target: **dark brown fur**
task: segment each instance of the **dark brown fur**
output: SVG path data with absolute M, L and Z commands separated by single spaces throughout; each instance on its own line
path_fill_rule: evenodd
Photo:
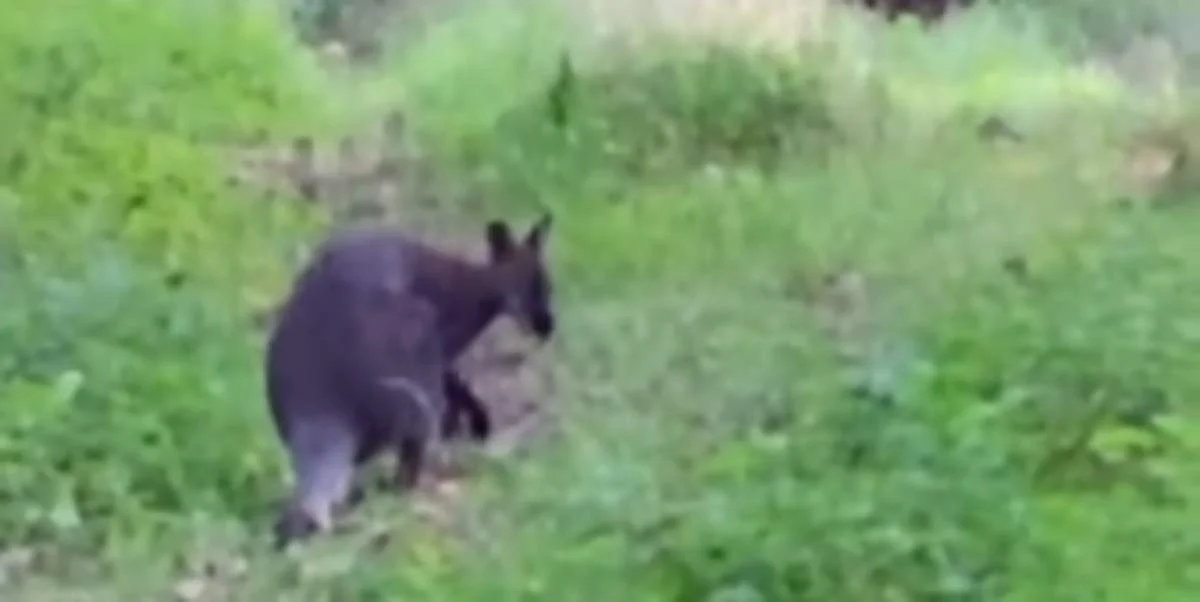
M 347 499 L 353 469 L 389 447 L 399 452 L 398 484 L 407 488 L 416 484 L 427 448 L 440 434 L 453 435 L 464 413 L 473 436 L 482 440 L 490 433 L 490 420 L 482 404 L 453 370 L 452 363 L 497 316 L 507 313 L 540 339 L 550 338 L 554 328 L 548 281 L 540 253 L 550 220 L 546 217 L 518 244 L 503 223 L 490 223 L 487 232 L 491 257 L 487 264 L 476 264 L 437 250 L 388 230 L 356 230 L 335 235 L 325 242 L 296 281 L 272 331 L 266 353 L 266 391 L 276 430 L 287 448 L 296 480 L 296 492 L 277 525 L 277 541 L 281 544 L 329 525 L 331 509 Z
M 918 18 L 927 24 L 933 23 L 942 19 L 953 6 L 967 7 L 974 3 L 974 0 L 860 0 L 862 5 L 870 10 L 883 13 L 889 21 L 893 21 L 902 15 L 910 15 Z

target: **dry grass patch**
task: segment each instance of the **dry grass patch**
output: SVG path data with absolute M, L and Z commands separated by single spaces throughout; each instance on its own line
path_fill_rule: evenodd
M 635 45 L 650 38 L 664 38 L 677 41 L 714 43 L 757 49 L 792 51 L 802 42 L 819 37 L 830 5 L 829 0 L 585 0 L 575 12 L 576 26 L 586 33 L 588 41 L 604 44 Z

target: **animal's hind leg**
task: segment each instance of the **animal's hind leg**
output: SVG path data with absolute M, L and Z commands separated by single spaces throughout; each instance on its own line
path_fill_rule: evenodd
M 379 434 L 368 432 L 365 437 L 360 439 L 354 462 L 357 473 L 351 482 L 346 500 L 346 508 L 350 509 L 358 506 L 365 501 L 369 492 L 379 489 L 380 483 L 368 473 L 364 475 L 361 469 L 365 466 L 383 449 L 385 442 L 379 438 Z
M 293 540 L 305 537 L 316 531 L 327 531 L 331 526 L 334 509 L 345 501 L 349 493 L 354 473 L 354 463 L 358 442 L 353 430 L 341 420 L 310 418 L 299 422 L 291 429 L 288 445 L 290 458 L 296 482 L 291 501 L 276 525 L 276 544 L 282 546 Z
M 419 485 L 420 476 L 424 465 L 428 448 L 428 439 L 414 438 L 403 438 L 398 444 L 397 485 L 402 491 L 413 490 Z

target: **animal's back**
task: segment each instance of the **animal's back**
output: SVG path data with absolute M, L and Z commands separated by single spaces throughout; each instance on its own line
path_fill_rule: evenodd
M 398 233 L 379 230 L 355 230 L 329 238 L 297 280 L 268 343 L 267 386 L 272 413 L 281 436 L 286 440 L 290 422 L 321 417 L 353 421 L 366 439 L 392 438 L 404 429 L 425 429 L 429 411 L 439 413 L 445 402 L 440 395 L 441 355 L 436 328 L 436 308 L 411 292 L 415 272 L 412 267 L 423 250 Z

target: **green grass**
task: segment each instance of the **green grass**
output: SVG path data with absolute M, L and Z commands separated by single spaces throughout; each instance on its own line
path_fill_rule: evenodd
M 555 9 L 486 3 L 465 8 L 403 43 L 382 68 L 334 85 L 323 79 L 274 13 L 252 4 L 243 15 L 166 1 L 130 17 L 128 2 L 105 0 L 82 12 L 44 3 L 43 15 L 77 15 L 60 27 L 25 28 L 21 43 L 0 42 L 7 81 L 54 79 L 49 61 L 20 63 L 24 47 L 86 46 L 124 93 L 60 97 L 50 105 L 0 93 L 0 105 L 38 118 L 7 146 L 33 158 L 40 171 L 4 171 L 3 260 L 21 268 L 6 272 L 0 326 L 9 360 L 0 376 L 5 419 L 0 427 L 0 590 L 7 599 L 160 599 L 171 588 L 206 587 L 195 599 L 669 600 L 1190 601 L 1200 582 L 1200 537 L 1194 533 L 1200 436 L 1195 370 L 1200 264 L 1190 222 L 1200 195 L 1182 184 L 1129 209 L 1113 201 L 1130 195 L 1124 155 L 1140 132 L 1171 127 L 1185 139 L 1195 123 L 1183 96 L 1150 97 L 1077 64 L 1054 13 L 983 9 L 933 34 L 838 19 L 799 54 L 649 43 L 622 54 L 594 52 L 580 58 L 566 130 L 547 124 L 545 94 L 568 36 Z M 526 219 L 545 206 L 557 215 L 552 250 L 563 333 L 546 358 L 556 430 L 519 461 L 480 461 L 444 527 L 390 498 L 373 502 L 360 520 L 391 529 L 392 546 L 371 552 L 362 532 L 319 542 L 292 558 L 265 550 L 270 504 L 286 485 L 258 383 L 260 339 L 243 325 L 247 299 L 279 293 L 293 243 L 314 241 L 309 215 L 224 189 L 219 144 L 262 127 L 281 137 L 300 131 L 332 132 L 394 102 L 408 113 L 447 193 L 469 190 L 482 200 L 457 208 L 452 218 L 472 228 L 493 215 Z M 167 87 L 173 70 L 150 60 L 152 49 L 178 46 L 212 75 Z M 976 127 L 996 115 L 1022 132 L 1019 144 L 983 139 Z M 123 199 L 140 184 L 151 187 L 148 219 L 128 219 Z M 132 110 L 138 99 L 180 107 L 173 119 Z M 184 267 L 193 278 L 185 288 L 163 285 L 163 275 Z M 1028 265 L 1026 277 L 1005 271 L 1016 257 Z M 829 276 L 866 284 L 834 291 Z M 86 203 L 71 200 L 75 185 L 92 191 Z

